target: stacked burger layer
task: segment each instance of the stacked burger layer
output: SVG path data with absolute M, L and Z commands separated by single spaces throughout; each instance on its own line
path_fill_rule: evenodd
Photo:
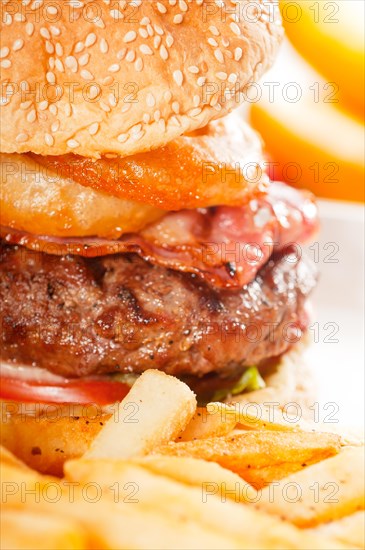
M 275 1 L 142 0 L 124 1 L 103 0 L 24 2 L 3 2 L 2 47 L 1 225 L 2 247 L 1 281 L 2 315 L 2 358 L 7 365 L 6 376 L 15 378 L 20 370 L 31 378 L 49 370 L 55 383 L 73 377 L 90 382 L 90 377 L 142 372 L 153 367 L 181 377 L 195 387 L 206 383 L 228 388 L 237 381 L 248 366 L 264 367 L 269 359 L 284 353 L 299 339 L 308 322 L 304 304 L 317 279 L 314 268 L 301 253 L 300 245 L 312 236 L 317 227 L 317 210 L 310 195 L 270 181 L 265 173 L 261 140 L 237 112 L 229 113 L 244 101 L 246 91 L 271 65 L 283 33 Z

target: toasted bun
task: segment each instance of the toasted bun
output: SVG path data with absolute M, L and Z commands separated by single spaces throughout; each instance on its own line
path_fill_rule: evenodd
M 8 153 L 34 152 L 43 155 L 59 155 L 71 152 L 94 158 L 107 153 L 117 153 L 124 156 L 157 148 L 185 133 L 204 126 L 212 119 L 220 117 L 238 105 L 248 84 L 257 80 L 272 63 L 282 32 L 278 10 L 266 0 L 216 3 L 205 0 L 174 0 L 119 2 L 99 0 L 76 2 L 53 0 L 50 4 L 11 2 L 3 6 L 1 65 L 3 82 L 1 151 Z

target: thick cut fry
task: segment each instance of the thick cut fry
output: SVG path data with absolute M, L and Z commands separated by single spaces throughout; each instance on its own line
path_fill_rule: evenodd
M 198 459 L 186 457 L 168 456 L 158 456 L 151 455 L 138 459 L 134 459 L 134 463 L 144 467 L 157 474 L 165 476 L 188 485 L 203 487 L 208 481 L 212 486 L 218 489 L 218 493 L 223 499 L 228 498 L 236 502 L 245 501 L 249 498 L 250 494 L 254 494 L 253 488 L 236 474 L 216 463 Z
M 104 490 L 110 492 L 110 488 L 116 486 L 123 487 L 132 480 L 138 490 L 134 496 L 139 501 L 137 505 L 129 505 L 153 510 L 165 518 L 184 518 L 185 522 L 195 521 L 212 535 L 219 534 L 236 547 L 242 549 L 275 549 L 342 548 L 341 545 L 330 545 L 328 539 L 311 534 L 309 538 L 306 533 L 277 518 L 258 512 L 246 504 L 238 504 L 218 497 L 217 489 L 208 484 L 204 488 L 190 487 L 159 475 L 153 474 L 146 469 L 129 462 L 104 460 L 99 461 L 79 459 L 65 464 L 66 477 L 73 482 L 78 481 L 82 483 L 95 482 Z M 180 538 L 180 530 L 178 530 L 172 548 L 183 547 Z M 190 542 L 189 548 L 212 548 L 209 546 L 201 546 L 197 540 Z M 161 532 L 162 548 L 166 548 L 165 534 Z M 144 524 L 143 531 L 149 528 Z M 150 543 L 149 548 L 156 548 Z
M 54 515 L 51 510 L 48 514 L 44 511 L 39 513 L 25 509 L 10 509 L 8 508 L 2 511 L 1 518 L 1 548 L 5 550 L 55 550 L 59 549 L 66 550 L 81 550 L 89 548 L 86 535 L 83 529 L 71 517 L 67 518 Z
M 338 520 L 327 523 L 308 530 L 308 532 L 311 532 L 324 535 L 329 538 L 331 538 L 337 542 L 343 543 L 352 548 L 358 548 L 363 549 L 365 546 L 365 511 L 359 511 L 347 516 L 346 516 Z
M 176 438 L 192 418 L 196 409 L 196 400 L 195 395 L 186 384 L 173 377 L 156 370 L 147 370 L 137 380 L 126 397 L 120 404 L 116 412 L 109 420 L 92 443 L 90 448 L 85 455 L 89 458 L 128 458 L 146 454 L 157 445 L 166 443 L 171 440 Z
M 155 448 L 153 454 L 193 457 L 216 462 L 222 466 L 231 470 L 239 475 L 245 480 L 258 488 L 300 470 L 304 467 L 336 454 L 340 449 L 340 438 L 332 434 L 296 432 L 263 431 L 249 431 L 239 434 L 196 441 L 173 443 Z
M 203 439 L 209 437 L 226 435 L 232 431 L 236 423 L 236 419 L 231 415 L 222 415 L 220 410 L 209 412 L 206 407 L 198 407 L 194 415 L 185 429 L 177 438 L 177 441 L 187 441 L 197 439 Z
M 275 485 L 266 487 L 262 492 L 260 501 L 255 505 L 260 509 L 280 516 L 301 527 L 311 527 L 325 522 L 332 521 L 353 513 L 364 508 L 365 491 L 364 486 L 364 447 L 348 448 L 336 456 L 323 461 L 288 477 Z

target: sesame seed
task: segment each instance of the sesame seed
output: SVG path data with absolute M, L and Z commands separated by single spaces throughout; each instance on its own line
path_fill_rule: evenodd
M 77 72 L 78 67 L 78 63 L 75 57 L 73 56 L 68 56 L 65 58 L 65 62 L 66 66 L 72 70 L 72 72 Z
M 69 139 L 67 142 L 67 146 L 73 149 L 74 148 L 76 148 L 80 146 L 80 144 L 77 140 L 73 139 Z
M 48 107 L 48 101 L 46 100 L 43 101 L 38 104 L 38 109 L 39 111 L 43 111 L 47 109 Z
M 101 101 L 100 103 L 100 107 L 103 111 L 108 112 L 112 111 L 111 110 L 110 106 L 105 103 L 106 102 Z
M 125 134 L 119 134 L 117 138 L 118 142 L 123 143 L 128 140 L 129 134 L 123 133 Z
M 49 67 L 52 71 L 54 69 L 55 65 L 55 61 L 54 57 L 50 57 L 48 63 L 49 63 Z
M 175 15 L 173 19 L 173 23 L 178 24 L 179 24 L 183 22 L 183 16 L 182 14 L 178 14 L 176 15 Z
M 173 77 L 175 81 L 178 86 L 182 86 L 183 80 L 183 75 L 181 71 L 179 70 L 177 70 L 173 72 Z
M 29 138 L 29 137 L 27 133 L 20 133 L 16 136 L 15 140 L 17 143 L 21 143 L 26 142 Z
M 94 33 L 90 33 L 87 37 L 85 41 L 85 46 L 88 47 L 89 47 L 95 44 L 97 38 L 95 34 Z
M 135 59 L 136 55 L 134 50 L 132 50 L 128 52 L 126 57 L 126 61 L 129 62 L 133 62 Z
M 108 97 L 109 105 L 110 103 L 111 107 L 116 107 L 117 103 L 117 100 L 114 94 L 112 93 L 110 93 Z
M 228 73 L 222 72 L 217 72 L 216 74 L 217 78 L 218 78 L 223 81 L 227 80 L 228 75 L 226 74 Z
M 54 133 L 58 131 L 60 126 L 60 121 L 58 120 L 54 122 L 51 126 L 51 131 Z
M 91 100 L 95 99 L 100 93 L 100 88 L 98 84 L 92 84 L 88 89 L 88 95 Z
M 160 46 L 162 38 L 158 35 L 157 34 L 154 38 L 154 43 L 153 41 L 154 46 L 156 49 Z
M 149 46 L 145 44 L 141 44 L 139 48 L 142 54 L 143 53 L 145 55 L 153 55 L 154 52 L 153 51 Z
M 200 108 L 195 108 L 191 110 L 190 110 L 188 114 L 190 115 L 188 116 L 194 117 L 199 115 L 202 111 L 202 109 Z
M 198 86 L 202 87 L 205 83 L 206 81 L 206 77 L 199 77 L 197 80 L 197 82 Z
M 169 121 L 175 125 L 179 127 L 181 126 L 181 124 L 178 118 L 174 115 L 170 117 Z
M 143 17 L 140 22 L 141 25 L 146 26 L 149 24 L 150 24 L 150 19 L 147 17 Z
M 43 27 L 40 29 L 40 33 L 42 37 L 49 40 L 51 37 L 50 33 L 49 32 L 47 28 Z
M 142 127 L 142 126 L 140 123 L 136 125 L 131 128 L 131 134 L 133 135 L 137 134 L 141 131 Z
M 62 57 L 63 53 L 63 49 L 62 45 L 58 42 L 56 45 L 55 51 L 56 49 L 56 54 L 60 57 Z
M 177 2 L 177 0 L 169 0 L 170 7 L 171 6 L 175 6 Z
M 135 69 L 137 72 L 141 72 L 143 69 L 143 62 L 141 58 L 137 58 L 137 59 L 134 65 Z
M 109 72 L 118 72 L 120 69 L 120 65 L 118 64 L 112 64 L 108 69 Z
M 176 101 L 175 100 L 172 104 L 172 109 L 175 114 L 179 114 L 180 110 L 180 106 L 178 102 Z
M 5 57 L 9 54 L 9 50 L 10 51 L 8 47 L 4 47 L 0 49 L 0 58 L 3 58 Z
M 122 107 L 121 112 L 124 113 L 125 113 L 129 111 L 131 107 L 131 103 L 127 103 Z
M 154 119 L 157 123 L 159 121 L 161 117 L 161 113 L 160 110 L 156 110 L 154 113 Z
M 55 61 L 55 65 L 56 69 L 60 72 L 64 72 L 64 68 L 63 64 L 61 60 L 57 58 Z
M 138 133 L 133 135 L 132 137 L 135 141 L 139 141 L 145 134 L 145 131 L 143 130 Z
M 88 129 L 89 133 L 91 136 L 96 135 L 99 129 L 99 123 L 95 122 L 96 123 L 91 124 L 89 128 Z
M 124 37 L 123 41 L 126 43 L 127 43 L 131 42 L 135 40 L 137 36 L 137 33 L 134 31 L 128 31 Z
M 44 136 L 44 140 L 46 144 L 46 145 L 51 146 L 55 145 L 54 144 L 54 139 L 52 135 L 48 133 L 47 132 Z
M 46 78 L 47 82 L 51 84 L 55 84 L 56 80 L 55 75 L 53 72 L 49 71 L 48 73 L 47 71 Z
M 12 18 L 11 13 L 10 15 L 7 11 L 4 15 L 4 24 L 7 25 L 11 25 L 12 23 Z
M 28 122 L 31 123 L 35 122 L 36 118 L 36 111 L 37 110 L 33 109 L 27 114 L 27 118 L 26 116 Z
M 217 60 L 221 63 L 223 64 L 224 62 L 224 57 L 222 51 L 218 48 L 214 51 L 214 55 Z
M 222 39 L 222 45 L 226 48 L 228 48 L 230 44 L 230 42 L 228 38 L 224 37 Z
M 186 2 L 184 1 L 186 0 L 179 0 L 179 7 L 181 11 L 186 12 L 188 11 L 188 7 Z
M 172 92 L 169 90 L 167 90 L 164 94 L 164 98 L 166 102 L 170 102 L 172 98 Z
M 228 78 L 228 80 L 229 82 L 234 84 L 236 83 L 238 78 L 237 74 L 233 73 L 231 73 Z
M 101 40 L 99 45 L 101 53 L 106 54 L 108 51 L 109 47 L 107 41 L 103 38 Z
M 81 42 L 76 43 L 75 47 L 74 49 L 75 53 L 81 53 L 79 52 L 83 51 L 84 47 L 85 47 L 84 43 L 80 41 Z
M 207 41 L 209 45 L 213 46 L 214 47 L 218 47 L 218 43 L 214 38 L 210 37 L 209 37 Z
M 218 36 L 220 35 L 220 33 L 216 26 L 213 25 L 209 27 L 209 30 L 213 35 Z
M 91 56 L 87 53 L 81 56 L 78 61 L 80 66 L 86 66 L 88 62 L 90 57 Z
M 120 11 L 116 9 L 112 9 L 111 11 L 110 9 L 110 15 L 113 19 L 117 21 L 123 19 L 124 16 L 121 11 Z
M 56 105 L 55 104 L 51 104 L 49 107 L 49 110 L 52 115 L 56 116 L 58 111 L 58 109 Z
M 86 80 L 93 80 L 94 78 L 93 74 L 89 71 L 84 69 L 80 72 L 81 77 Z
M 156 33 L 162 36 L 164 34 L 164 30 L 159 26 L 158 25 L 154 25 L 154 29 Z
M 57 7 L 54 6 L 50 6 L 46 8 L 46 11 L 51 15 L 56 15 L 58 14 L 58 10 Z
M 24 40 L 20 39 L 18 39 L 14 41 L 13 46 L 13 51 L 17 51 L 21 49 L 22 48 L 24 44 Z
M 154 32 L 152 27 L 149 23 L 147 26 L 147 31 L 149 36 L 153 36 Z
M 114 78 L 110 75 L 108 75 L 108 76 L 104 78 L 102 82 L 104 86 L 105 85 L 110 85 L 114 82 Z
M 162 58 L 165 62 L 168 59 L 169 55 L 167 50 L 165 46 L 162 44 L 159 51 L 161 59 Z
M 60 29 L 57 27 L 52 25 L 51 27 L 50 25 L 51 34 L 55 36 L 59 36 L 61 33 Z
M 22 110 L 26 110 L 32 105 L 32 101 L 28 100 L 30 101 L 27 101 L 20 103 L 20 107 Z
M 140 36 L 143 38 L 148 38 L 149 34 L 148 36 L 148 31 L 146 29 L 142 28 L 140 28 L 139 31 Z
M 157 6 L 158 11 L 163 14 L 165 14 L 167 12 L 167 8 L 160 2 L 157 2 L 156 6 Z
M 72 105 L 69 103 L 68 102 L 65 106 L 65 115 L 68 117 L 70 117 L 72 113 Z
M 200 103 L 200 96 L 198 95 L 194 95 L 193 99 L 193 103 L 194 107 L 198 107 Z
M 52 43 L 48 41 L 46 41 L 46 52 L 50 54 L 53 54 L 54 52 L 54 47 Z
M 199 72 L 199 68 L 196 66 L 191 66 L 189 67 L 188 68 L 189 72 L 193 73 L 194 74 L 198 74 Z
M 147 105 L 150 107 L 154 107 L 156 103 L 156 101 L 154 95 L 152 93 L 148 93 L 146 99 Z
M 230 27 L 232 31 L 235 35 L 239 36 L 241 35 L 241 31 L 237 23 L 233 22 L 231 22 L 230 25 Z
M 117 59 L 120 60 L 124 59 L 125 56 L 127 51 L 127 48 L 122 48 L 117 54 Z
M 168 47 L 171 47 L 173 45 L 174 41 L 173 37 L 170 35 L 169 34 L 166 38 L 166 43 Z
M 29 21 L 26 25 L 25 30 L 26 28 L 26 32 L 28 36 L 32 36 L 32 35 L 34 31 L 34 24 L 30 22 Z
M 236 61 L 240 61 L 241 57 L 242 59 L 243 52 L 242 48 L 238 47 L 237 47 L 234 52 L 234 57 Z

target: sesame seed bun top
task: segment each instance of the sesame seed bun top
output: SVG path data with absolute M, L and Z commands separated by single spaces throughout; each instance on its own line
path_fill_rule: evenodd
M 239 105 L 249 82 L 255 82 L 271 64 L 282 34 L 279 14 L 274 3 L 263 0 L 226 0 L 222 3 L 205 0 L 73 0 L 69 2 L 62 1 L 8 2 L 3 7 L 3 15 L 0 65 L 2 70 L 2 123 L 1 152 L 32 152 L 44 155 L 59 155 L 71 152 L 90 157 L 97 157 L 111 152 L 124 156 L 160 147 L 182 134 L 206 125 L 210 120 L 220 117 Z

